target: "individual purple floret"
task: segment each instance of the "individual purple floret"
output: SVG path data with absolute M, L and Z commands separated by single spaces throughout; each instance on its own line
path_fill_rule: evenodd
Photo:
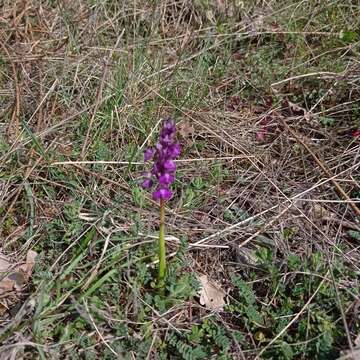
M 170 173 L 174 172 L 176 169 L 176 165 L 174 161 L 169 159 L 170 160 L 165 160 L 163 164 L 163 168 L 166 169 L 164 170 Z
M 148 161 L 153 158 L 155 152 L 154 149 L 150 148 L 147 148 L 144 153 L 144 160 L 145 162 Z
M 146 172 L 145 174 L 144 172 L 144 179 L 142 185 L 143 188 L 146 189 L 150 189 L 153 185 L 152 174 L 150 172 Z
M 154 163 L 151 172 L 144 175 L 144 180 L 142 184 L 143 188 L 150 189 L 156 182 L 157 184 L 156 190 L 152 193 L 154 200 L 158 201 L 161 200 L 168 200 L 172 197 L 172 193 L 169 187 L 173 183 L 175 179 L 176 165 L 174 161 L 180 154 L 181 149 L 180 145 L 176 140 L 176 127 L 175 122 L 171 119 L 166 119 L 163 123 L 158 142 L 155 146 L 155 148 L 148 147 L 144 153 L 144 161 L 154 160 Z
M 157 201 L 162 200 L 168 200 L 172 197 L 172 193 L 169 189 L 168 187 L 160 187 L 155 191 L 154 191 L 152 195 L 153 195 L 153 199 Z
M 174 176 L 168 173 L 166 173 L 164 174 L 159 176 L 158 180 L 160 185 L 162 186 L 166 186 L 172 184 L 175 178 Z

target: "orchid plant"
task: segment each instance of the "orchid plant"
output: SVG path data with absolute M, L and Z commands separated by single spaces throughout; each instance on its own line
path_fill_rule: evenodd
M 160 207 L 159 240 L 159 261 L 158 284 L 160 289 L 164 289 L 164 282 L 166 271 L 166 257 L 165 234 L 165 202 L 171 198 L 173 194 L 170 187 L 175 179 L 176 165 L 174 161 L 180 154 L 181 148 L 176 139 L 176 126 L 174 120 L 169 118 L 164 121 L 160 133 L 158 141 L 154 148 L 150 147 L 146 148 L 144 155 L 144 161 L 147 162 L 153 159 L 153 165 L 151 171 L 145 173 L 142 187 L 149 190 L 153 188 L 152 196 L 155 201 L 159 201 Z

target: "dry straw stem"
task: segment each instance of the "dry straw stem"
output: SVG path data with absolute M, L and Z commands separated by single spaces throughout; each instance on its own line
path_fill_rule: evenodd
M 278 118 L 278 120 L 294 137 L 309 153 L 313 158 L 323 172 L 330 180 L 335 187 L 340 196 L 349 203 L 353 210 L 356 215 L 360 218 L 360 210 L 339 184 L 335 179 L 329 170 L 321 160 L 317 157 L 309 146 L 305 141 L 301 139 L 301 136 L 286 123 L 282 118 Z
M 274 87 L 285 83 L 291 81 L 309 77 L 329 76 L 335 77 L 343 76 L 343 74 L 340 74 L 332 72 L 315 72 L 311 73 L 303 74 L 287 78 L 277 82 L 271 84 L 271 87 Z
M 61 161 L 57 162 L 53 162 L 50 166 L 63 165 L 94 165 L 98 164 L 109 165 L 139 165 L 143 166 L 145 162 L 139 162 L 119 161 Z M 235 160 L 244 159 L 248 158 L 248 156 L 227 156 L 221 157 L 196 158 L 183 159 L 173 160 L 177 163 L 182 163 L 197 162 L 208 161 L 229 160 L 230 162 Z

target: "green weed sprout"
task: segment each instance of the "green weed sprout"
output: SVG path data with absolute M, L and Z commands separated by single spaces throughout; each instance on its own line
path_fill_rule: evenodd
M 154 200 L 160 202 L 159 237 L 159 262 L 158 285 L 162 291 L 164 288 L 164 282 L 166 271 L 166 257 L 165 234 L 165 202 L 171 198 L 174 193 L 169 189 L 175 179 L 176 165 L 174 161 L 180 154 L 181 148 L 176 139 L 176 126 L 174 121 L 169 118 L 164 121 L 160 133 L 158 141 L 154 148 L 149 147 L 145 150 L 144 157 L 144 161 L 146 162 L 153 159 L 153 166 L 151 171 L 145 173 L 142 188 L 149 189 L 155 188 L 152 194 Z

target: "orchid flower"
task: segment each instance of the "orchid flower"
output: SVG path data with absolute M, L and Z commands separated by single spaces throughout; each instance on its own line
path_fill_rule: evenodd
M 169 118 L 164 121 L 161 129 L 158 143 L 152 148 L 150 147 L 145 150 L 144 155 L 144 161 L 147 162 L 153 159 L 153 165 L 151 171 L 144 173 L 144 178 L 141 186 L 146 189 L 153 189 L 152 196 L 155 201 L 160 201 L 160 217 L 159 240 L 159 274 L 158 276 L 159 286 L 163 291 L 166 268 L 165 229 L 165 201 L 169 200 L 174 195 L 170 187 L 175 180 L 176 164 L 174 161 L 180 154 L 181 150 L 181 146 L 176 140 L 176 126 L 174 121 Z

